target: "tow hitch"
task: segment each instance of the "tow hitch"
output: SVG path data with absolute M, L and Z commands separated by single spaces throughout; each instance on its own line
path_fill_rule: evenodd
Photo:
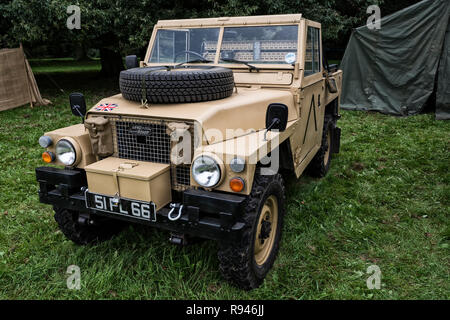
M 88 214 L 80 213 L 78 217 L 78 224 L 83 225 L 94 225 L 95 223 L 96 222 L 92 219 L 90 217 Z
M 176 233 L 171 233 L 171 235 L 169 239 L 170 243 L 175 244 L 180 246 L 184 246 L 188 245 L 187 236 L 188 235 Z
M 181 218 L 183 211 L 183 205 L 176 203 L 171 203 L 170 206 L 171 209 L 168 214 L 168 219 L 171 221 L 176 221 Z

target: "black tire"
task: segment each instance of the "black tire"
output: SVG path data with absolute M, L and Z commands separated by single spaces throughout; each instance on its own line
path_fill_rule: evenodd
M 76 212 L 67 210 L 67 209 L 54 208 L 55 213 L 54 217 L 60 229 L 65 236 L 76 244 L 83 245 L 102 242 L 109 239 L 123 229 L 124 224 L 119 221 L 113 220 L 103 220 L 97 224 L 93 225 L 82 225 L 78 223 L 78 218 L 79 214 Z
M 328 172 L 330 167 L 332 152 L 332 141 L 331 137 L 334 124 L 331 116 L 325 116 L 323 128 L 322 139 L 321 147 L 320 148 L 310 163 L 308 167 L 308 172 L 311 176 L 321 178 L 325 176 Z
M 145 67 L 126 70 L 120 73 L 120 88 L 123 98 L 134 101 L 140 101 L 143 97 L 143 85 L 145 88 L 145 92 L 148 103 L 183 103 L 209 101 L 226 98 L 232 95 L 234 87 L 234 79 L 232 70 L 220 67 L 211 67 L 203 68 L 199 67 L 183 68 L 179 68 L 168 71 L 164 69 L 152 67 Z
M 243 218 L 246 225 L 243 235 L 239 243 L 221 243 L 218 255 L 220 266 L 220 270 L 224 278 L 245 290 L 250 290 L 259 287 L 272 267 L 278 253 L 281 238 L 285 209 L 285 189 L 283 180 L 281 175 L 277 174 L 272 176 L 263 176 L 256 174 L 252 190 L 246 202 Z M 274 234 L 273 244 L 264 263 L 259 265 L 256 261 L 255 250 L 255 241 L 258 230 L 257 228 L 262 209 L 267 200 L 272 196 L 276 196 L 278 203 L 278 217 Z

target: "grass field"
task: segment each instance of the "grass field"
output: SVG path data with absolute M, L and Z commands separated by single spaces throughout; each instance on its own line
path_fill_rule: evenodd
M 80 122 L 70 114 L 67 96 L 71 91 L 85 92 L 89 106 L 103 97 L 118 92 L 117 79 L 103 79 L 88 65 L 84 67 L 66 66 L 61 61 L 55 66 L 48 62 L 45 68 L 78 70 L 73 73 L 54 72 L 49 76 L 38 72 L 36 76 L 43 96 L 53 101 L 53 105 L 31 109 L 27 106 L 0 113 L 0 247 L 0 299 L 450 299 L 450 223 L 449 171 L 450 157 L 450 122 L 436 121 L 431 113 L 408 118 L 399 118 L 372 113 L 342 111 L 342 152 L 334 157 L 329 175 L 321 180 L 304 177 L 287 181 L 288 207 L 280 253 L 262 288 L 249 292 L 244 292 L 230 285 L 220 277 L 216 255 L 216 243 L 207 241 L 183 248 L 168 244 L 168 233 L 139 226 L 130 226 L 111 241 L 94 246 L 80 247 L 65 239 L 54 221 L 51 207 L 38 202 L 34 168 L 43 164 L 40 158 L 42 150 L 36 141 L 44 132 Z M 66 286 L 66 268 L 73 263 L 81 268 L 81 290 L 68 290 Z M 368 290 L 366 269 L 372 265 L 378 265 L 382 274 L 380 290 Z M 66 92 L 61 92 L 55 83 Z
M 61 58 L 57 59 L 29 59 L 30 66 L 32 67 L 34 74 L 53 73 L 64 73 L 77 72 L 100 71 L 101 67 L 100 60 L 90 60 L 78 62 L 71 58 Z

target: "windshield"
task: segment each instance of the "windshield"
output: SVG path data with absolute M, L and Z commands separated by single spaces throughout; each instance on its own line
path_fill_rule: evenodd
M 293 64 L 297 62 L 298 34 L 298 25 L 273 26 L 233 27 L 224 27 L 223 37 L 220 49 L 220 63 L 235 63 L 239 61 L 257 64 Z M 188 28 L 184 29 L 158 29 L 150 57 L 150 63 L 181 63 L 196 60 L 207 60 L 214 61 L 216 57 L 220 28 Z
M 220 28 L 191 28 L 189 29 L 162 29 L 158 30 L 151 54 L 149 63 L 171 63 L 184 62 L 197 59 L 201 59 L 214 60 L 216 53 L 214 50 L 209 50 L 210 47 L 217 47 Z
M 228 59 L 233 59 L 250 63 L 269 64 L 294 64 L 297 60 L 298 27 L 295 25 L 291 26 L 269 26 L 247 27 L 229 27 L 225 28 L 220 52 L 221 58 Z

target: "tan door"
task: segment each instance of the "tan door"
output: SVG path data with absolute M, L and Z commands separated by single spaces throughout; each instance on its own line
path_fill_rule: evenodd
M 297 177 L 299 177 L 315 154 L 320 147 L 324 114 L 325 109 L 324 102 L 325 83 L 323 73 L 321 47 L 321 33 L 320 24 L 308 21 L 305 30 L 306 34 L 305 39 L 305 46 L 306 50 L 303 61 L 303 72 L 302 87 L 300 90 L 301 103 L 299 112 L 300 118 L 295 134 L 291 137 L 291 146 L 294 157 L 294 164 Z

